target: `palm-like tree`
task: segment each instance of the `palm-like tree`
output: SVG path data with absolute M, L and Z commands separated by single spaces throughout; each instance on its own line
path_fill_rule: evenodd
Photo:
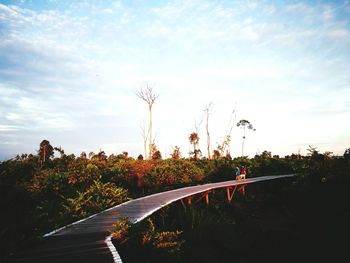
M 54 155 L 54 146 L 53 148 L 48 140 L 44 140 L 40 143 L 40 147 L 38 153 L 41 164 L 44 163 L 50 158 Z
M 237 123 L 237 126 L 242 128 L 243 129 L 242 146 L 242 158 L 244 154 L 244 144 L 246 137 L 246 129 L 248 129 L 254 131 L 256 130 L 253 126 L 248 120 L 242 119 Z
M 194 132 L 190 134 L 189 139 L 190 142 L 193 146 L 193 150 L 194 158 L 197 159 L 197 155 L 199 151 L 197 150 L 197 146 L 199 142 L 199 138 L 198 133 Z

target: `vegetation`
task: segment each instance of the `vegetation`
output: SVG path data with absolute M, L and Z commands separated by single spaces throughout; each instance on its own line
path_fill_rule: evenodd
M 216 191 L 210 195 L 210 202 L 207 206 L 204 201 L 184 207 L 178 202 L 164 208 L 150 217 L 151 225 L 145 222 L 141 231 L 139 226 L 130 226 L 129 232 L 133 233 L 129 240 L 122 245 L 118 240 L 114 241 L 122 258 L 126 262 L 188 262 L 233 262 L 268 262 L 310 262 L 341 261 L 347 257 L 347 239 L 350 233 L 348 223 L 350 219 L 349 194 L 347 190 L 350 185 L 350 177 L 334 173 L 328 180 L 314 181 L 308 179 L 314 175 L 309 174 L 304 176 L 249 185 L 244 196 L 236 192 L 233 202 L 227 203 L 225 189 Z M 181 232 L 175 243 L 181 247 L 176 254 L 146 246 L 139 242 L 141 234 L 155 229 L 162 232 Z
M 266 151 L 252 158 L 242 157 L 232 159 L 229 155 L 225 157 L 213 154 L 214 159 L 200 158 L 196 154 L 198 137 L 193 136 L 192 140 L 194 151 L 193 158 L 181 158 L 180 150 L 177 146 L 171 159 L 162 159 L 160 153 L 144 161 L 142 155 L 135 159 L 125 153 L 107 156 L 103 151 L 88 154 L 83 153 L 78 157 L 72 154 L 67 155 L 61 147 L 54 147 L 46 140 L 39 144 L 38 155 L 28 154 L 22 154 L 10 160 L 0 162 L 0 207 L 2 215 L 0 218 L 1 262 L 12 252 L 41 238 L 43 234 L 81 218 L 88 216 L 132 198 L 152 193 L 200 183 L 215 182 L 234 179 L 234 167 L 244 165 L 249 177 L 271 174 L 279 174 L 299 172 L 303 173 L 303 184 L 308 186 L 323 185 L 336 181 L 349 182 L 350 149 L 346 150 L 343 156 L 333 156 L 330 152 L 320 153 L 315 149 L 310 147 L 310 153 L 306 156 L 295 154 L 281 158 Z M 187 235 L 187 228 L 174 226 L 170 229 L 160 228 L 155 224 L 154 228 L 142 242 L 155 249 L 162 247 L 165 255 L 177 250 L 188 243 L 180 241 Z M 151 221 L 145 221 L 148 229 L 153 227 Z M 58 153 L 55 158 L 54 151 Z
M 167 259 L 170 254 L 174 259 L 179 260 L 178 256 L 181 248 L 184 242 L 181 238 L 182 232 L 177 230 L 171 231 L 163 231 L 156 228 L 152 219 L 148 218 L 134 225 L 126 218 L 120 220 L 113 225 L 113 236 L 114 241 L 118 247 L 119 253 L 121 253 L 123 258 L 126 258 L 126 262 L 135 262 L 141 260 L 140 255 L 145 256 L 152 254 L 156 256 L 158 260 L 162 261 L 163 259 Z M 129 252 L 136 248 L 142 252 L 140 253 L 131 253 Z

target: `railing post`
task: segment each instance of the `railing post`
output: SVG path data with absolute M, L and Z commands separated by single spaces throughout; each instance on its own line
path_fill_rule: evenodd
M 236 185 L 232 192 L 232 195 L 230 192 L 230 188 L 232 187 L 228 187 L 226 188 L 227 190 L 227 197 L 230 204 L 232 200 L 235 192 L 237 188 L 237 185 Z
M 192 201 L 192 197 L 188 197 L 187 200 L 188 205 L 191 205 Z
M 180 201 L 185 211 L 186 211 L 186 206 L 183 201 L 183 199 L 180 199 Z

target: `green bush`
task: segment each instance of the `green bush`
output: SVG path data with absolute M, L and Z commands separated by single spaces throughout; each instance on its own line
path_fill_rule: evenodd
M 180 239 L 182 232 L 178 230 L 172 231 L 158 231 L 155 226 L 151 218 L 147 218 L 147 219 L 139 223 L 132 225 L 131 221 L 127 218 L 122 218 L 113 225 L 112 238 L 117 245 L 127 247 L 129 248 L 134 247 L 138 250 L 141 246 L 143 250 L 154 251 L 158 251 L 155 253 L 175 253 L 179 251 L 184 241 Z
M 87 190 L 83 192 L 77 192 L 77 196 L 74 198 L 69 198 L 67 207 L 66 205 L 67 212 L 75 218 L 83 218 L 90 215 L 101 211 L 105 209 L 119 204 L 124 202 L 128 200 L 127 190 L 117 186 L 112 183 L 103 183 L 97 180 L 96 179 L 91 186 L 87 188 Z
M 204 176 L 203 170 L 190 161 L 182 159 L 177 160 L 173 159 L 168 159 L 162 161 L 158 163 L 150 173 L 146 174 L 143 178 L 143 184 L 147 187 L 158 187 L 181 185 L 188 185 L 197 183 L 203 180 Z

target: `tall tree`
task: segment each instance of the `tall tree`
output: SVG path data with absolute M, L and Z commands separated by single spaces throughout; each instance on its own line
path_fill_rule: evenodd
M 41 164 L 44 163 L 50 158 L 54 155 L 54 148 L 53 148 L 48 140 L 43 140 L 40 144 L 38 153 L 40 162 Z
M 212 105 L 212 103 L 210 103 L 206 106 L 205 106 L 204 110 L 206 118 L 206 126 L 207 142 L 207 151 L 209 161 L 211 159 L 210 150 L 210 142 L 209 125 L 209 119 L 210 109 Z
M 237 123 L 237 126 L 242 128 L 243 129 L 242 146 L 242 158 L 244 155 L 244 144 L 246 137 L 246 129 L 254 131 L 256 130 L 253 126 L 248 120 L 242 119 Z
M 153 105 L 158 97 L 159 96 L 155 94 L 152 87 L 147 84 L 146 83 L 146 87 L 140 89 L 136 94 L 139 98 L 143 100 L 147 103 L 149 111 L 149 158 L 151 158 L 151 146 L 153 142 L 152 139 L 152 111 Z
M 149 134 L 149 128 L 147 132 L 146 131 L 145 123 L 144 122 L 142 128 L 141 126 L 143 140 L 144 154 L 145 157 L 147 157 L 147 142 Z
M 189 139 L 190 143 L 193 145 L 193 150 L 194 158 L 197 159 L 198 157 L 198 153 L 199 155 L 200 150 L 197 149 L 198 144 L 199 142 L 199 138 L 198 133 L 194 132 L 190 134 Z
M 223 156 L 226 149 L 226 153 L 229 153 L 230 149 L 231 136 L 232 130 L 235 124 L 236 114 L 235 116 L 236 106 L 235 104 L 233 111 L 231 113 L 227 129 L 222 141 L 221 145 L 218 145 L 218 150 L 219 150 L 221 155 Z M 228 150 L 226 148 L 227 146 Z

